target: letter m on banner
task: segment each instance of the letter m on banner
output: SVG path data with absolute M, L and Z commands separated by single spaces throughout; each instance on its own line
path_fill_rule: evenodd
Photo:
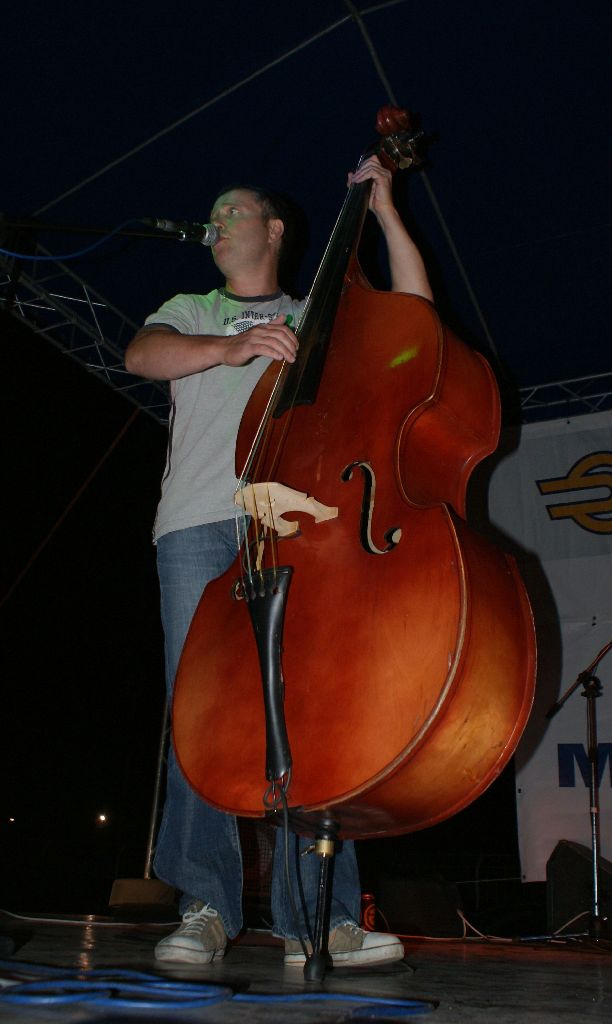
M 585 786 L 589 787 L 591 770 L 588 754 L 583 745 L 578 743 L 562 743 L 557 745 L 558 753 L 558 764 L 559 786 L 563 788 L 576 787 L 575 767 L 577 766 Z M 599 785 L 602 781 L 607 761 L 609 765 L 610 783 L 612 787 L 612 743 L 599 743 L 598 747 L 597 766 L 597 780 Z

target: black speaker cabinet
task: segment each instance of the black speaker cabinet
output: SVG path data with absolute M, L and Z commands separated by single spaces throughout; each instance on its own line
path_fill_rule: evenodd
M 591 915 L 593 908 L 593 870 L 591 849 L 571 841 L 560 840 L 547 862 L 547 907 L 548 929 L 552 932 L 560 928 L 573 918 L 585 911 Z M 599 861 L 599 912 L 602 917 L 612 917 L 612 863 L 600 856 Z M 587 930 L 588 924 L 588 917 L 577 920 L 570 930 L 577 931 Z

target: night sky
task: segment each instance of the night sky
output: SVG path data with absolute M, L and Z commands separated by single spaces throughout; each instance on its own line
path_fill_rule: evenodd
M 357 4 L 373 54 L 343 0 L 288 5 L 284 0 L 271 0 L 264 6 L 239 0 L 229 8 L 218 0 L 194 9 L 192 2 L 124 4 L 111 0 L 98 12 L 72 0 L 56 5 L 24 0 L 3 14 L 3 71 L 11 92 L 2 114 L 5 157 L 0 166 L 0 211 L 8 220 L 35 214 L 42 223 L 114 228 L 128 219 L 150 217 L 206 221 L 216 192 L 236 178 L 285 190 L 307 214 L 311 234 L 297 288 L 307 292 L 343 198 L 346 174 L 373 139 L 376 113 L 391 97 L 416 112 L 431 143 L 426 150 L 426 176 L 399 174 L 397 195 L 423 246 L 441 310 L 467 338 L 496 350 L 511 379 L 521 386 L 609 371 L 609 283 L 612 272 L 610 171 L 609 4 L 520 0 L 493 6 L 486 0 Z M 122 239 L 70 264 L 72 269 L 137 324 L 176 291 L 208 290 L 217 282 L 210 255 L 197 247 Z M 39 240 L 57 254 L 83 247 L 84 236 L 41 231 Z

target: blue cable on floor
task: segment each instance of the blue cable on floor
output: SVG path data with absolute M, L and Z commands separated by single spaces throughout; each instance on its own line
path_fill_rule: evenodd
M 372 1009 L 376 1009 L 377 1017 L 410 1016 L 429 1012 L 435 1008 L 435 1004 L 417 1000 L 407 1000 L 336 993 L 297 993 L 284 995 L 235 993 L 230 987 L 168 980 L 155 975 L 127 970 L 100 969 L 83 972 L 65 972 L 60 968 L 45 968 L 38 965 L 6 961 L 0 963 L 0 970 L 7 969 L 13 972 L 19 967 L 48 975 L 47 979 L 12 984 L 0 992 L 0 1007 L 4 1004 L 51 1007 L 82 1003 L 104 1009 L 165 1010 L 194 1009 L 229 1001 L 236 1003 L 267 1004 L 317 1002 L 350 1002 L 360 1004 L 347 1019 L 372 1018 Z

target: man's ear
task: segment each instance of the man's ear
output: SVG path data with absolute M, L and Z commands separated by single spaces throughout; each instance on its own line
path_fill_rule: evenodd
M 268 221 L 268 234 L 271 241 L 280 241 L 284 233 L 284 224 L 282 220 L 278 218 L 270 218 Z

